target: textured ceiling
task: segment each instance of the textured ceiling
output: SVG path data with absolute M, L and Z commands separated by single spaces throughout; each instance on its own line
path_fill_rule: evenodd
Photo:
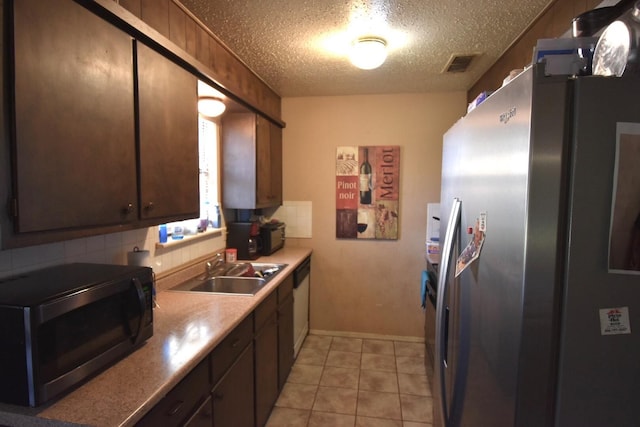
M 494 0 L 268 0 L 180 0 L 259 76 L 283 97 L 447 91 L 468 90 L 552 0 L 524 0 L 509 2 Z M 376 35 L 387 39 L 389 53 L 386 62 L 378 69 L 365 71 L 355 68 L 348 60 L 346 52 L 353 39 L 366 35 Z M 453 54 L 478 54 L 465 73 L 442 73 Z

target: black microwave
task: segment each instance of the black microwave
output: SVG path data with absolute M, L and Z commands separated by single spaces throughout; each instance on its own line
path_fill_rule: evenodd
M 151 268 L 145 267 L 99 264 L 77 263 L 51 267 L 0 280 L 0 401 L 25 406 L 38 406 L 71 389 L 125 356 L 153 335 L 153 273 Z

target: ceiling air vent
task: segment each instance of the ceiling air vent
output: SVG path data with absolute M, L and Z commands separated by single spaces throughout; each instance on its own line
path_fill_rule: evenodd
M 466 54 L 462 55 L 452 55 L 447 65 L 444 70 L 445 73 L 458 73 L 465 72 L 474 58 L 478 55 L 475 54 Z

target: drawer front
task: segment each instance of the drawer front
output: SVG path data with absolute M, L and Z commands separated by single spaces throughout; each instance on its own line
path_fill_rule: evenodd
M 212 384 L 215 385 L 244 349 L 253 339 L 253 314 L 251 314 L 240 323 L 213 351 L 211 357 L 211 362 Z
M 292 293 L 293 289 L 294 279 L 293 274 L 288 275 L 280 284 L 278 288 L 278 304 L 282 304 L 288 297 Z
M 202 401 L 209 395 L 211 388 L 209 381 L 209 359 L 207 357 L 195 368 L 158 403 L 136 426 L 160 426 L 169 427 L 182 425 L 185 420 L 192 415 Z
M 272 292 L 265 300 L 261 302 L 259 306 L 255 309 L 254 314 L 254 325 L 255 323 L 254 331 L 257 332 L 261 329 L 269 318 L 276 312 L 277 306 L 277 292 Z

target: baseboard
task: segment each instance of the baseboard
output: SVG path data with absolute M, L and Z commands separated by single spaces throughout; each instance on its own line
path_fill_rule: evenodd
M 309 332 L 310 335 L 333 336 L 354 338 L 382 340 L 401 341 L 409 342 L 424 343 L 425 339 L 421 337 L 399 336 L 389 335 L 374 334 L 368 333 L 348 332 L 340 331 L 330 331 L 310 329 Z

